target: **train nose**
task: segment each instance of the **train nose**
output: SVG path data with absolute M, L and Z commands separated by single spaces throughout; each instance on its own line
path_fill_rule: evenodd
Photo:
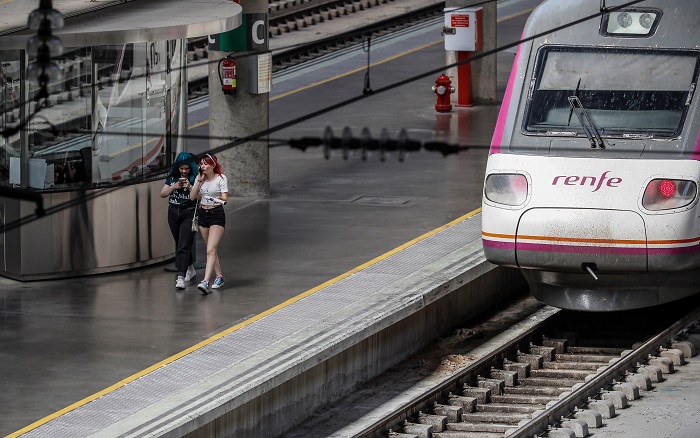
M 522 216 L 517 229 L 516 238 L 516 256 L 518 265 L 522 268 L 529 268 L 578 272 L 589 272 L 584 268 L 595 266 L 594 273 L 617 272 L 646 272 L 648 264 L 647 257 L 647 242 L 644 221 L 638 213 L 630 211 L 579 209 L 536 208 L 525 212 Z

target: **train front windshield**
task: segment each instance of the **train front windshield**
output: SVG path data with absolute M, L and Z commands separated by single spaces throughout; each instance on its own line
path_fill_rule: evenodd
M 524 131 L 532 134 L 566 136 L 586 136 L 590 129 L 586 124 L 592 124 L 601 137 L 646 137 L 673 138 L 680 134 L 697 81 L 699 53 L 695 51 L 592 48 L 545 46 L 539 50 L 523 126 Z

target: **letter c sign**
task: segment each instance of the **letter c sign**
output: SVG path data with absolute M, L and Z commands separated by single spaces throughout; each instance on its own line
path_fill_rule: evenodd
M 248 50 L 257 51 L 266 51 L 268 48 L 268 41 L 267 34 L 268 36 L 267 21 L 267 14 L 245 14 L 245 19 L 247 24 L 246 27 L 248 31 Z
M 254 44 L 260 45 L 265 43 L 265 37 L 259 38 L 260 31 L 260 27 L 262 26 L 262 35 L 265 35 L 265 21 L 261 20 L 256 20 L 252 25 L 252 30 L 251 34 Z

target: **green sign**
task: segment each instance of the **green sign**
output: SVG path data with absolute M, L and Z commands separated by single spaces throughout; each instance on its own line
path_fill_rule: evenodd
M 242 19 L 242 24 L 233 30 L 215 35 L 209 37 L 209 50 L 228 52 L 267 51 L 268 45 L 267 14 L 243 14 Z

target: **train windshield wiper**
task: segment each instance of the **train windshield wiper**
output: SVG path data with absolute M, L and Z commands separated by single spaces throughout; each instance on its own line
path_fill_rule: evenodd
M 605 145 L 599 132 L 590 118 L 585 108 L 582 104 L 577 95 L 568 97 L 572 112 L 575 113 L 589 140 L 592 148 L 598 147 L 604 150 Z
M 581 78 L 579 78 L 576 88 L 574 92 L 574 96 L 578 97 L 579 95 L 580 86 L 581 82 Z M 571 109 L 569 113 L 568 118 L 567 126 L 570 126 L 573 113 L 574 107 L 575 106 L 571 105 Z

